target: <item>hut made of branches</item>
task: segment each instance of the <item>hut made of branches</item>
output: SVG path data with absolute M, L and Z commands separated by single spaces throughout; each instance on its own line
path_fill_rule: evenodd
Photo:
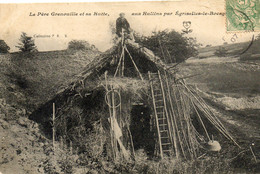
M 178 158 L 189 159 L 197 158 L 202 152 L 204 148 L 203 144 L 213 140 L 211 136 L 221 134 L 235 143 L 234 139 L 200 96 L 195 89 L 188 85 L 181 79 L 176 79 L 174 72 L 175 63 L 171 66 L 167 65 L 149 49 L 142 47 L 138 44 L 131 41 L 127 41 L 122 44 L 120 43 L 95 58 L 75 80 L 68 87 L 61 91 L 51 100 L 43 105 L 29 116 L 29 117 L 42 125 L 42 129 L 48 137 L 52 137 L 52 126 L 51 122 L 53 108 L 53 103 L 55 103 L 56 115 L 55 127 L 57 131 L 56 137 L 63 137 L 69 142 L 73 142 L 74 146 L 84 151 L 88 142 L 88 137 L 91 132 L 95 131 L 95 125 L 99 124 L 102 128 L 102 135 L 105 137 L 103 143 L 102 153 L 111 158 L 116 159 L 121 157 L 127 160 L 134 159 L 135 149 L 144 149 L 149 155 L 162 157 L 165 150 L 161 147 L 167 142 L 162 142 L 160 126 L 165 124 L 159 122 L 158 119 L 156 102 L 161 101 L 160 107 L 162 107 L 164 116 L 167 117 L 167 125 L 168 137 L 167 147 L 170 153 L 164 154 L 168 156 L 173 156 Z M 160 89 L 163 94 L 163 98 L 156 101 L 153 89 L 155 85 L 160 85 Z M 160 83 L 156 82 L 151 76 L 153 73 L 159 75 Z

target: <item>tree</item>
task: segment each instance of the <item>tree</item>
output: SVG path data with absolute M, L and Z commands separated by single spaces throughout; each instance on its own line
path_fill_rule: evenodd
M 145 47 L 152 50 L 156 55 L 160 57 L 167 63 L 171 63 L 182 62 L 186 60 L 186 59 L 190 57 L 197 56 L 198 54 L 198 50 L 197 50 L 201 45 L 202 44 L 198 44 L 196 38 L 189 37 L 185 37 L 185 36 L 173 30 L 169 31 L 168 30 L 164 30 L 164 31 L 153 32 L 151 36 L 141 36 L 135 33 L 135 37 L 136 41 Z
M 97 50 L 95 46 L 96 45 L 92 45 L 87 42 L 88 41 L 82 40 L 73 40 L 69 42 L 68 45 L 68 49 L 73 50 Z
M 10 47 L 6 44 L 4 40 L 0 40 L 0 53 L 8 53 L 10 49 Z
M 214 54 L 219 57 L 226 57 L 227 55 L 228 50 L 224 47 L 220 46 L 215 52 Z
M 22 32 L 20 39 L 19 38 L 20 43 L 17 44 L 19 45 L 15 47 L 19 48 L 20 51 L 25 52 L 33 52 L 37 51 L 37 48 L 34 42 L 34 39 L 26 34 L 25 32 Z

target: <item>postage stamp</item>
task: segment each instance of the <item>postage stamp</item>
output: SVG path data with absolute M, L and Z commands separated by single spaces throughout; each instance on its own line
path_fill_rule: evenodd
M 260 29 L 260 4 L 259 0 L 226 0 L 226 27 L 227 31 L 259 31 Z

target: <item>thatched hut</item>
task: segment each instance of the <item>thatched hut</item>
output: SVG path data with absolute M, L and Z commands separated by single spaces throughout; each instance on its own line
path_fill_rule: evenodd
M 188 159 L 197 157 L 201 149 L 203 149 L 202 144 L 209 141 L 214 142 L 210 137 L 208 132 L 212 127 L 229 139 L 233 139 L 218 119 L 209 109 L 201 97 L 199 97 L 195 90 L 187 86 L 184 81 L 175 79 L 173 70 L 175 65 L 171 67 L 167 66 L 164 62 L 151 51 L 131 41 L 126 40 L 124 43 L 120 43 L 100 55 L 93 60 L 78 77 L 78 78 L 65 89 L 57 94 L 53 99 L 48 102 L 31 114 L 30 118 L 41 124 L 45 133 L 50 136 L 52 135 L 52 127 L 51 122 L 54 102 L 56 107 L 56 113 L 55 127 L 57 132 L 57 136 L 65 136 L 66 141 L 72 141 L 74 145 L 83 150 L 87 143 L 89 137 L 88 133 L 94 130 L 97 122 L 101 127 L 102 131 L 102 147 L 101 152 L 114 159 L 118 157 L 122 157 L 126 159 L 134 158 L 134 153 L 135 149 L 143 149 L 150 155 L 156 155 L 161 157 L 172 156 Z

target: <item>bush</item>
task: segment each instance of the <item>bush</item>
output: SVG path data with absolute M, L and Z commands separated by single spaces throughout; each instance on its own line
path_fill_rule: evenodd
M 37 50 L 37 48 L 35 44 L 33 39 L 24 32 L 23 31 L 19 40 L 21 42 L 17 44 L 19 45 L 17 46 L 16 47 L 22 52 L 36 52 Z
M 71 50 L 96 50 L 96 47 L 95 46 L 88 43 L 87 41 L 83 40 L 73 40 L 69 42 L 68 45 L 68 49 Z
M 151 36 L 145 37 L 147 36 L 139 36 L 139 35 L 135 33 L 135 37 L 136 41 L 137 42 L 153 51 L 156 55 L 160 57 L 167 63 L 171 63 L 182 62 L 186 60 L 186 59 L 190 57 L 197 56 L 198 52 L 197 48 L 202 44 L 198 44 L 196 38 L 189 37 L 185 37 L 181 34 L 173 30 L 169 31 L 167 30 L 163 30 L 165 31 L 153 32 Z
M 8 53 L 10 49 L 10 47 L 6 44 L 4 40 L 0 40 L 0 53 Z
M 226 57 L 227 55 L 227 49 L 225 47 L 221 47 L 221 46 L 215 51 L 214 55 L 218 56 L 219 57 Z

